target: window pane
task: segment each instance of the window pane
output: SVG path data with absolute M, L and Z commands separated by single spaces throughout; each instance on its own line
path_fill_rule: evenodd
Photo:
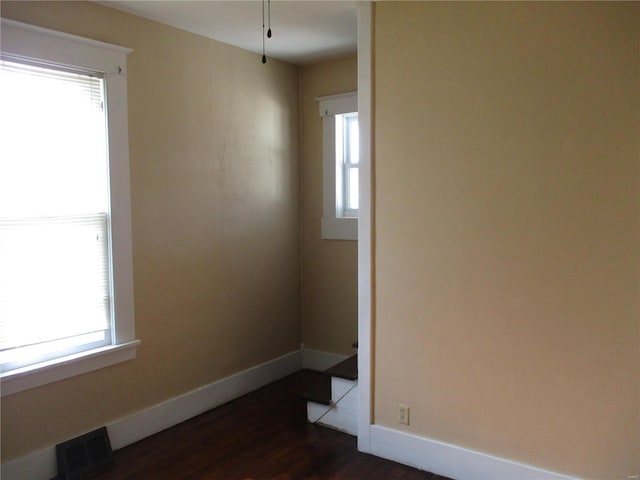
M 0 320 L 0 350 L 3 363 L 58 349 L 73 348 L 80 344 L 110 343 L 110 282 L 108 226 L 108 169 L 105 113 L 103 107 L 103 80 L 95 76 L 2 61 L 0 71 L 0 109 Z
M 65 72 L 2 61 L 0 72 L 0 136 L 0 215 L 27 216 L 89 213 L 107 211 L 108 197 L 106 129 L 104 112 L 102 108 L 103 88 L 102 79 L 82 74 Z
M 359 196 L 358 175 L 359 171 L 357 167 L 349 168 L 349 176 L 348 180 L 349 182 L 348 186 L 349 190 L 348 201 L 348 208 L 356 211 L 359 207 Z
M 109 308 L 108 283 L 108 270 L 106 246 L 106 215 L 99 214 L 90 216 L 20 219 L 0 218 L 0 317 L 0 350 L 67 337 L 93 331 L 108 329 Z
M 356 116 L 349 118 L 348 128 L 349 144 L 350 151 L 349 154 L 350 158 L 349 159 L 350 163 L 355 164 L 359 164 L 359 140 L 358 117 Z

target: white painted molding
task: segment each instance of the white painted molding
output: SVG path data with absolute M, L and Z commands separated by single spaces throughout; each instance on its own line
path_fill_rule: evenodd
M 301 365 L 300 351 L 298 350 L 233 375 L 169 400 L 110 424 L 108 428 L 112 448 L 118 449 L 154 434 L 237 398 L 295 372 L 299 370 Z
M 136 347 L 141 344 L 139 340 L 117 345 L 111 345 L 75 354 L 0 374 L 0 393 L 2 397 L 74 376 L 134 359 L 136 355 Z
M 319 116 L 324 118 L 346 113 L 357 112 L 357 92 L 350 92 L 346 93 L 314 98 L 319 104 Z
M 304 349 L 302 352 L 302 368 L 318 371 L 323 371 L 335 365 L 348 358 L 348 356 L 340 354 L 310 349 Z
M 302 352 L 298 350 L 222 379 L 123 418 L 107 425 L 111 444 L 114 450 L 119 449 L 191 418 L 264 386 L 299 370 L 302 364 Z M 0 479 L 5 480 L 49 480 L 57 474 L 55 451 L 55 444 L 0 466 Z
M 44 58 L 58 65 L 93 69 L 101 72 L 126 76 L 127 69 L 126 56 L 132 49 L 48 29 L 3 18 L 1 22 L 1 40 L 3 52 L 25 60 L 35 60 L 40 61 Z
M 47 448 L 34 452 L 26 456 L 5 464 L 0 465 L 0 477 L 4 480 L 21 480 L 25 479 L 42 480 L 48 480 L 54 478 L 57 473 L 55 447 L 47 447 Z
M 573 477 L 527 465 L 423 437 L 417 436 L 377 425 L 372 425 L 370 429 L 370 445 L 372 454 L 423 470 L 458 480 L 580 480 L 576 477 Z
M 366 453 L 370 453 L 370 428 L 372 421 L 371 367 L 372 343 L 371 328 L 372 294 L 372 218 L 373 214 L 372 203 L 372 133 L 373 129 L 372 118 L 372 52 L 373 6 L 371 2 L 361 2 L 358 7 L 358 103 L 360 138 L 359 198 L 358 245 L 358 379 L 359 384 L 358 417 L 358 450 Z

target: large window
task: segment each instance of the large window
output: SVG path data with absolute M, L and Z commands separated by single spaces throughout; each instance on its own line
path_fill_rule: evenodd
M 11 22 L 2 21 L 2 59 L 0 63 L 0 314 L 0 365 L 4 395 L 132 358 L 135 354 L 132 281 L 126 107 L 126 49 Z
M 320 110 L 320 115 L 323 119 L 323 215 L 321 227 L 322 239 L 357 240 L 357 221 L 359 205 L 359 144 L 357 102 L 357 92 L 318 98 Z

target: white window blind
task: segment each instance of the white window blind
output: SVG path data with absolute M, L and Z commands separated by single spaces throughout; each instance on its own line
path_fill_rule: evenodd
M 103 78 L 96 74 L 15 62 L 4 58 L 0 63 L 0 362 L 5 371 L 105 345 L 111 344 L 111 307 L 109 190 L 106 121 Z

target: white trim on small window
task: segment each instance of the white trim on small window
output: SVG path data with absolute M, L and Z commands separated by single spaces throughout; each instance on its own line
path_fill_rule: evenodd
M 321 223 L 321 235 L 323 239 L 352 240 L 358 240 L 358 225 L 357 210 L 345 206 L 346 190 L 343 179 L 344 168 L 342 156 L 336 153 L 341 147 L 337 147 L 337 139 L 342 137 L 342 132 L 336 131 L 337 118 L 346 114 L 357 113 L 357 91 L 343 94 L 315 98 L 319 103 L 319 113 L 323 121 L 323 217 Z
M 136 346 L 141 342 L 135 338 L 130 199 L 126 59 L 129 49 L 8 20 L 2 19 L 0 44 L 3 56 L 18 60 L 103 73 L 105 81 L 108 118 L 108 144 L 110 164 L 109 184 L 110 192 L 112 272 L 114 305 L 114 331 L 111 345 L 106 346 L 6 372 L 1 374 L 2 396 L 7 395 L 135 358 Z

